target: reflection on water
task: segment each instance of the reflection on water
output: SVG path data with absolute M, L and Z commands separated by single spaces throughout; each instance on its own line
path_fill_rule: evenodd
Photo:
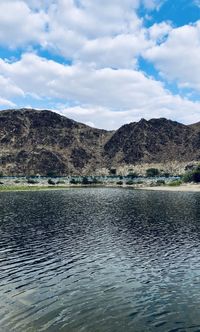
M 117 189 L 73 189 L 65 191 L 41 192 L 0 193 L 0 332 L 29 332 L 44 331 L 89 332 L 196 331 L 200 331 L 200 193 L 156 192 Z

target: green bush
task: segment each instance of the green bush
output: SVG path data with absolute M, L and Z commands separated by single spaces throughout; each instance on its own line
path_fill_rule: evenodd
M 175 180 L 171 182 L 170 181 L 169 186 L 174 187 L 175 186 L 179 186 L 183 183 L 182 182 L 181 180 Z
M 156 183 L 157 186 L 161 186 L 166 184 L 164 180 L 157 180 Z
M 133 185 L 135 183 L 131 180 L 130 180 L 126 182 L 126 185 Z
M 183 182 L 191 182 L 200 183 L 200 166 L 198 166 L 196 170 L 185 173 L 183 177 L 182 178 Z
M 111 175 L 116 175 L 117 173 L 117 171 L 114 167 L 112 170 L 111 168 L 109 172 L 110 174 Z
M 73 178 L 71 179 L 70 180 L 70 184 L 75 185 L 81 183 L 79 181 Z
M 48 179 L 48 184 L 51 185 L 55 185 L 56 184 L 52 179 Z
M 36 180 L 32 178 L 28 178 L 27 181 L 28 184 L 37 184 L 40 183 Z
M 158 174 L 160 174 L 158 169 L 154 168 L 150 168 L 146 170 L 146 177 L 155 177 L 160 175 Z
M 200 183 L 200 170 L 197 169 L 197 170 L 193 172 L 193 181 L 197 183 Z

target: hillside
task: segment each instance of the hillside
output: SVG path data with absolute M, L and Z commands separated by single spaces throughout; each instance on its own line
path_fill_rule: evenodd
M 42 110 L 43 111 L 25 109 L 19 110 L 8 110 L 0 112 L 0 166 L 3 174 L 35 174 L 46 175 L 49 173 L 55 173 L 59 175 L 73 173 L 81 174 L 83 170 L 87 173 L 102 165 L 101 151 L 105 143 L 109 138 L 111 133 L 102 130 L 90 128 L 90 127 L 74 121 L 50 111 Z
M 117 167 L 123 165 L 130 164 L 175 161 L 191 161 L 200 159 L 200 125 L 196 124 L 188 126 L 170 120 L 162 119 L 154 119 L 147 121 L 143 119 L 138 122 L 128 124 L 123 126 L 114 132 L 96 129 L 72 120 L 53 112 L 45 110 L 21 109 L 19 110 L 10 110 L 0 111 L 0 172 L 6 175 L 32 175 L 36 174 L 45 175 L 52 173 L 59 175 L 76 174 L 92 174 L 97 169 Z
M 105 153 L 104 156 L 109 164 L 110 162 L 115 165 L 123 163 L 128 164 L 134 164 L 139 162 L 144 163 L 151 163 L 153 162 L 158 163 L 175 160 L 180 161 L 200 160 L 200 126 L 195 125 L 191 126 L 187 126 L 164 118 L 160 119 L 152 119 L 148 121 L 142 119 L 137 123 L 131 123 L 120 128 L 105 145 L 104 149 Z

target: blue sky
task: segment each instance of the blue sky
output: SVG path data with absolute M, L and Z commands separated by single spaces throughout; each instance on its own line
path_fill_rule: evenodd
M 42 109 L 50 109 L 66 116 L 99 128 L 114 129 L 125 123 L 137 121 L 141 118 L 165 117 L 185 123 L 193 123 L 200 120 L 200 0 L 84 0 L 1 0 L 0 5 L 0 109 L 27 107 Z

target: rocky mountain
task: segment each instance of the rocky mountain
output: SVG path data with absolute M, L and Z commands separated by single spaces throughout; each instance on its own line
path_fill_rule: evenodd
M 103 130 L 95 129 L 80 123 L 74 121 L 50 111 L 44 110 L 40 111 L 31 109 L 22 109 L 18 110 L 6 110 L 0 112 L 0 169 L 2 173 L 10 175 L 14 174 L 23 175 L 36 174 L 45 175 L 54 173 L 59 175 L 66 174 L 80 174 L 84 171 L 86 173 L 93 171 L 103 163 L 101 152 L 105 143 L 110 137 L 112 133 Z
M 152 119 L 148 121 L 142 119 L 137 123 L 131 123 L 123 126 L 112 135 L 111 139 L 104 145 L 104 158 L 114 166 L 120 163 L 133 164 L 140 162 L 141 163 L 162 163 L 175 160 L 180 161 L 200 160 L 200 126 L 196 125 L 188 126 L 163 118 L 159 119 Z
M 55 174 L 59 175 L 76 174 L 92 174 L 98 169 L 116 167 L 120 165 L 172 161 L 183 161 L 200 160 L 200 125 L 196 124 L 188 126 L 166 119 L 154 119 L 147 121 L 143 119 L 141 121 L 128 124 L 123 126 L 118 131 L 108 131 L 92 128 L 86 125 L 82 124 L 50 111 L 45 110 L 21 109 L 19 110 L 10 110 L 0 111 L 0 172 L 6 175 L 34 175 L 38 174 L 43 175 Z

